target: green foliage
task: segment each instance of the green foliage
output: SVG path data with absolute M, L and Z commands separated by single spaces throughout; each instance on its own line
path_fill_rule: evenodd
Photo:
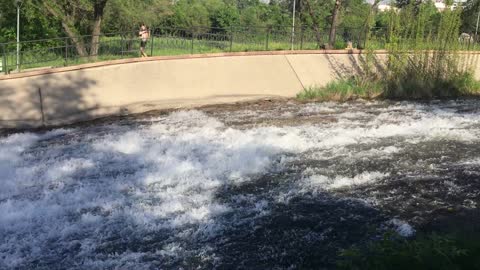
M 353 247 L 341 252 L 338 264 L 338 269 L 358 270 L 363 269 L 385 269 L 394 270 L 413 269 L 450 270 L 473 269 L 480 269 L 480 236 L 478 233 L 473 235 L 453 234 L 439 235 L 434 233 L 430 234 L 425 234 L 418 236 L 414 239 L 408 239 L 402 238 L 392 233 L 387 233 L 381 240 L 370 243 L 365 247 Z
M 143 1 L 133 0 L 111 0 L 107 3 L 105 17 L 102 28 L 104 32 L 111 33 L 115 32 L 136 31 L 141 23 L 144 23 L 148 26 L 152 27 L 160 24 L 164 16 L 170 14 L 170 3 L 166 0 L 147 0 Z
M 164 18 L 161 25 L 190 29 L 199 28 L 204 30 L 197 32 L 228 32 L 232 27 L 241 28 L 260 28 L 265 27 L 286 29 L 290 26 L 291 20 L 290 13 L 280 3 L 272 2 L 268 4 L 258 1 L 244 1 L 232 2 L 228 0 L 178 0 L 175 4 L 170 15 Z
M 257 0 L 181 0 L 176 1 L 160 0 L 147 0 L 143 1 L 131 0 L 24 0 L 22 11 L 22 39 L 27 40 L 92 34 L 93 23 L 95 16 L 94 6 L 100 2 L 106 2 L 103 17 L 101 24 L 103 33 L 109 33 L 130 31 L 134 33 L 142 21 L 152 28 L 164 26 L 179 28 L 200 28 L 205 29 L 196 33 L 209 32 L 227 32 L 230 27 L 249 28 L 267 27 L 275 32 L 288 31 L 291 23 L 292 0 L 273 0 L 268 2 Z M 305 25 L 305 29 L 312 29 L 312 25 L 316 24 L 324 36 L 328 31 L 333 5 L 333 0 L 309 0 L 313 9 L 313 14 L 306 11 L 304 0 L 297 0 L 297 17 L 296 25 Z M 364 20 L 369 7 L 363 0 L 344 0 L 340 14 L 339 29 L 360 28 Z M 0 42 L 14 41 L 16 37 L 16 10 L 13 4 L 13 0 L 0 0 Z M 353 38 L 343 30 L 339 34 L 340 43 L 337 47 L 343 47 L 343 42 Z M 88 47 L 90 40 L 84 40 Z
M 347 44 L 343 39 L 339 39 L 337 38 L 336 40 L 333 48 L 336 49 L 345 49 L 347 45 Z
M 340 27 L 358 29 L 363 28 L 371 6 L 362 0 L 345 0 L 343 4 L 343 9 L 341 13 L 341 18 Z
M 379 95 L 382 90 L 381 82 L 377 81 L 364 80 L 359 77 L 354 77 L 349 79 L 342 79 L 328 83 L 325 87 L 312 86 L 306 88 L 301 92 L 297 94 L 297 98 L 301 100 L 314 100 L 323 101 L 328 100 L 345 101 L 358 98 L 363 98 L 370 99 Z
M 410 69 L 400 76 L 395 79 L 391 79 L 388 81 L 387 90 L 384 96 L 390 98 L 399 99 L 397 98 L 406 99 L 445 98 L 478 95 L 480 94 L 480 82 L 474 79 L 473 74 L 470 72 L 451 73 L 445 76 L 439 77 L 435 76 L 423 77 L 421 73 L 416 73 L 414 69 Z
M 431 10 L 431 3 L 417 5 L 411 4 L 406 6 L 399 12 L 390 11 L 388 39 L 387 43 L 388 55 L 385 96 L 391 98 L 411 98 L 454 97 L 476 93 L 480 90 L 472 75 L 472 65 L 476 56 L 469 54 L 458 54 L 462 47 L 458 40 L 460 23 L 460 8 L 453 11 L 447 9 L 441 13 L 438 24 L 431 24 L 432 17 L 437 15 Z
M 467 0 L 462 12 L 461 17 L 462 20 L 461 31 L 467 33 L 474 34 L 476 29 L 476 25 L 478 14 L 480 10 L 480 1 L 478 0 Z
M 452 10 L 448 9 L 440 14 L 433 8 L 431 2 L 421 4 L 410 4 L 405 6 L 399 11 L 391 11 L 386 14 L 388 28 L 386 46 L 388 53 L 384 73 L 380 76 L 375 63 L 376 59 L 373 50 L 374 44 L 368 42 L 363 61 L 359 61 L 362 69 L 362 74 L 352 79 L 335 81 L 322 88 L 309 88 L 298 94 L 297 98 L 302 99 L 331 100 L 346 100 L 358 97 L 365 98 L 378 97 L 398 99 L 412 99 L 441 98 L 480 95 L 480 82 L 474 79 L 472 68 L 476 63 L 476 56 L 471 53 L 459 53 L 463 48 L 458 40 L 460 23 L 460 9 Z M 335 47 L 344 47 L 343 43 L 338 43 Z M 434 24 L 434 20 L 439 22 Z
M 223 2 L 219 1 L 218 5 L 214 7 L 211 13 L 210 18 L 211 24 L 213 28 L 228 29 L 235 26 L 239 24 L 240 19 L 240 15 L 236 6 L 227 4 Z
M 261 19 L 261 10 L 255 6 L 251 6 L 246 8 L 241 12 L 241 19 L 240 21 L 242 26 L 247 27 L 256 27 L 260 26 L 261 27 L 265 26 L 262 20 Z
M 191 0 L 179 0 L 173 9 L 173 14 L 171 18 L 171 25 L 181 28 L 190 29 L 196 33 L 204 32 L 211 26 L 209 12 L 206 6 L 199 1 Z M 199 29 L 202 27 L 207 27 L 207 29 Z M 197 28 L 194 30 L 192 29 Z
M 60 22 L 54 18 L 49 17 L 44 14 L 43 10 L 33 5 L 33 0 L 25 0 L 20 11 L 20 22 L 21 40 L 31 40 L 51 38 L 57 37 L 62 35 L 62 32 Z M 16 7 L 13 0 L 0 0 L 0 43 L 5 42 L 11 42 L 16 40 Z
M 387 22 L 388 28 L 386 46 L 388 53 L 384 73 L 379 77 L 371 42 L 367 42 L 366 52 L 361 63 L 362 74 L 352 79 L 343 79 L 330 83 L 326 87 L 306 89 L 298 95 L 298 99 L 341 100 L 345 100 L 357 97 L 368 98 L 380 95 L 384 98 L 404 99 L 446 98 L 476 95 L 480 95 L 480 83 L 474 79 L 472 67 L 476 64 L 476 54 L 460 52 L 465 47 L 458 41 L 461 9 L 452 10 L 447 9 L 440 14 L 433 8 L 431 2 L 421 4 L 413 3 L 405 6 L 399 11 L 391 11 L 387 13 L 388 18 Z M 339 42 L 336 47 L 344 47 Z
M 305 9 L 307 8 L 302 9 L 300 16 L 303 25 L 304 25 L 308 28 L 312 28 L 315 23 L 317 24 L 320 29 L 327 29 L 330 25 L 330 19 L 334 5 L 334 1 L 326 0 L 310 0 L 312 9 L 313 9 L 313 15 L 317 18 L 312 18 L 312 15 Z
M 283 8 L 281 4 L 273 2 L 270 2 L 264 16 L 265 17 L 267 26 L 271 28 L 272 29 L 284 29 L 288 28 L 291 24 L 291 14 L 288 9 Z

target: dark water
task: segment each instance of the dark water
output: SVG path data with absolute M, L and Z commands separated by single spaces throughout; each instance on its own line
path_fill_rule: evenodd
M 460 228 L 478 221 L 477 207 L 480 196 L 480 101 L 429 102 L 428 104 L 375 102 L 300 104 L 292 102 L 253 103 L 242 107 L 205 108 L 200 110 L 175 112 L 165 115 L 133 118 L 41 133 L 12 134 L 0 140 L 0 269 L 312 269 L 333 268 L 339 250 L 377 238 L 388 229 L 408 237 L 420 230 L 438 230 L 450 226 Z

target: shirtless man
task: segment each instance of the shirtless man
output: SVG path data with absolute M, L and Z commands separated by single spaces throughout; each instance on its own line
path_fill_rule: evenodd
M 142 24 L 140 28 L 139 34 L 140 40 L 141 38 L 140 47 L 141 57 L 148 57 L 148 56 L 145 52 L 145 50 L 149 36 L 149 33 L 147 27 L 146 28 L 145 24 Z

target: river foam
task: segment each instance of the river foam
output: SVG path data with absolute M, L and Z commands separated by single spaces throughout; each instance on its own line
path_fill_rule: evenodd
M 333 116 L 336 121 L 324 122 L 311 122 L 299 125 L 262 125 L 245 128 L 229 126 L 228 121 L 237 117 L 254 119 L 258 114 L 264 119 L 275 117 L 273 112 L 244 112 L 216 115 L 194 110 L 174 112 L 166 116 L 142 120 L 141 124 L 124 125 L 106 124 L 102 127 L 89 128 L 59 129 L 42 134 L 28 133 L 15 134 L 0 139 L 0 268 L 30 268 L 34 265 L 41 269 L 54 267 L 102 269 L 106 268 L 139 269 L 153 267 L 180 268 L 222 266 L 227 260 L 218 247 L 235 239 L 227 234 L 240 228 L 253 232 L 263 227 L 262 222 L 278 214 L 279 209 L 309 194 L 322 194 L 329 197 L 339 189 L 351 189 L 386 182 L 397 176 L 429 168 L 424 174 L 435 175 L 435 167 L 458 160 L 475 160 L 478 156 L 453 156 L 444 151 L 447 158 L 441 159 L 430 145 L 449 142 L 478 145 L 480 126 L 480 115 L 458 112 L 457 104 L 435 105 L 400 103 L 392 104 L 306 104 L 287 112 L 277 109 L 283 119 L 315 114 Z M 337 228 L 331 223 L 316 234 L 307 234 L 314 245 L 327 240 L 326 236 Z M 399 234 L 410 236 L 415 230 L 405 222 L 394 219 L 383 223 L 398 227 Z M 421 150 L 424 146 L 425 156 L 418 162 L 409 157 L 412 147 Z M 264 260 L 275 260 L 272 254 Z

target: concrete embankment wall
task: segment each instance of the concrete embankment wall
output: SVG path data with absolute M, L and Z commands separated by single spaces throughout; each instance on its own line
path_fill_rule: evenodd
M 306 86 L 323 85 L 341 76 L 349 76 L 361 71 L 362 57 L 359 53 L 314 51 L 302 52 L 273 52 L 218 54 L 175 57 L 159 57 L 144 59 L 130 59 L 27 72 L 0 77 L 0 127 L 14 127 L 62 124 L 109 115 L 135 113 L 164 108 L 187 107 L 199 105 L 232 102 L 272 96 L 293 97 Z M 385 55 L 379 55 L 380 60 Z

